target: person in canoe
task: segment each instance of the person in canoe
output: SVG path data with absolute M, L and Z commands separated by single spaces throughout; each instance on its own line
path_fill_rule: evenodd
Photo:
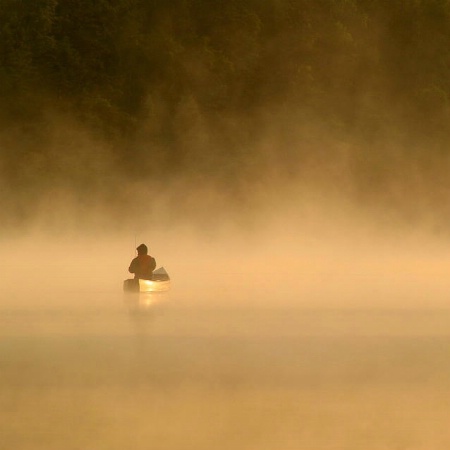
M 156 260 L 152 256 L 148 255 L 148 247 L 144 244 L 142 244 L 137 247 L 138 256 L 133 259 L 129 267 L 129 272 L 134 274 L 134 278 L 137 279 L 151 280 L 152 278 L 153 271 L 156 267 Z

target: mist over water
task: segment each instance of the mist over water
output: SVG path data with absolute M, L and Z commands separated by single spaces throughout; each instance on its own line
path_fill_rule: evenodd
M 1 239 L 0 372 L 0 437 L 5 447 L 21 450 L 94 448 L 99 449 L 229 449 L 381 449 L 385 448 L 438 449 L 448 446 L 449 331 L 450 327 L 448 260 L 449 248 L 448 234 L 441 227 L 443 214 L 424 201 L 412 217 L 385 202 L 363 202 L 354 193 L 355 180 L 347 175 L 348 164 L 338 158 L 317 167 L 311 162 L 303 177 L 286 178 L 276 162 L 254 171 L 243 188 L 233 191 L 191 176 L 148 184 L 113 173 L 105 188 L 87 192 L 75 183 L 58 185 L 48 191 L 25 220 L 5 228 Z M 121 286 L 137 245 L 142 243 L 171 276 L 172 286 L 166 298 L 151 311 L 133 311 L 125 299 Z M 271 151 L 276 154 L 276 142 L 270 141 Z M 402 200 L 404 193 L 393 190 Z
M 215 231 L 185 227 L 157 227 L 135 238 L 148 244 L 150 252 L 172 277 L 172 290 L 156 309 L 138 313 L 128 309 L 121 286 L 135 248 L 133 233 L 48 234 L 35 230 L 33 234 L 2 240 L 2 299 L 0 325 L 0 434 L 5 447 L 18 449 L 141 448 L 237 448 L 293 449 L 302 446 L 319 449 L 443 448 L 450 442 L 447 427 L 448 412 L 450 313 L 446 304 L 450 288 L 446 270 L 447 246 L 444 240 L 416 230 L 386 230 L 345 215 L 321 216 L 317 211 L 297 217 L 290 209 L 267 214 L 261 225 L 245 231 L 232 224 Z M 324 207 L 321 214 L 334 210 Z
M 446 2 L 309 1 L 227 2 L 214 5 L 201 1 L 37 2 L 33 5 L 11 0 L 0 7 L 0 65 L 0 448 L 20 450 L 210 449 L 283 450 L 380 449 L 439 450 L 449 447 L 450 324 L 448 134 L 449 95 L 447 53 L 450 25 Z M 142 243 L 171 276 L 171 289 L 148 308 L 123 293 L 122 284 L 138 244 Z

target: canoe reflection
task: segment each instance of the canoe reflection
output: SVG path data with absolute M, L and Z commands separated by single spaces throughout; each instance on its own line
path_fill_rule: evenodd
M 136 292 L 132 293 L 128 292 L 125 292 L 124 297 L 124 302 L 127 308 L 130 313 L 152 313 L 160 309 L 167 303 L 168 299 L 168 292 Z

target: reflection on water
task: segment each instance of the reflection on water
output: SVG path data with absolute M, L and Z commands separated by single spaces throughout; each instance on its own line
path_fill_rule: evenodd
M 141 292 L 143 293 L 135 292 L 124 292 L 124 304 L 131 315 L 153 315 L 163 309 L 167 304 L 169 300 L 169 292 Z
M 31 310 L 6 310 L 0 316 L 0 438 L 4 449 L 185 449 L 337 449 L 444 449 L 450 444 L 450 435 L 447 430 L 450 411 L 450 311 L 347 311 L 208 309 L 177 308 L 170 304 L 160 308 L 117 302 L 114 308 Z

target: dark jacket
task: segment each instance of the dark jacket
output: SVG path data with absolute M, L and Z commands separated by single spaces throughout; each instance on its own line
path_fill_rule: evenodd
M 149 255 L 139 255 L 131 261 L 129 268 L 129 272 L 134 274 L 136 279 L 144 279 L 151 280 L 153 271 L 156 266 L 156 262 L 154 258 Z

